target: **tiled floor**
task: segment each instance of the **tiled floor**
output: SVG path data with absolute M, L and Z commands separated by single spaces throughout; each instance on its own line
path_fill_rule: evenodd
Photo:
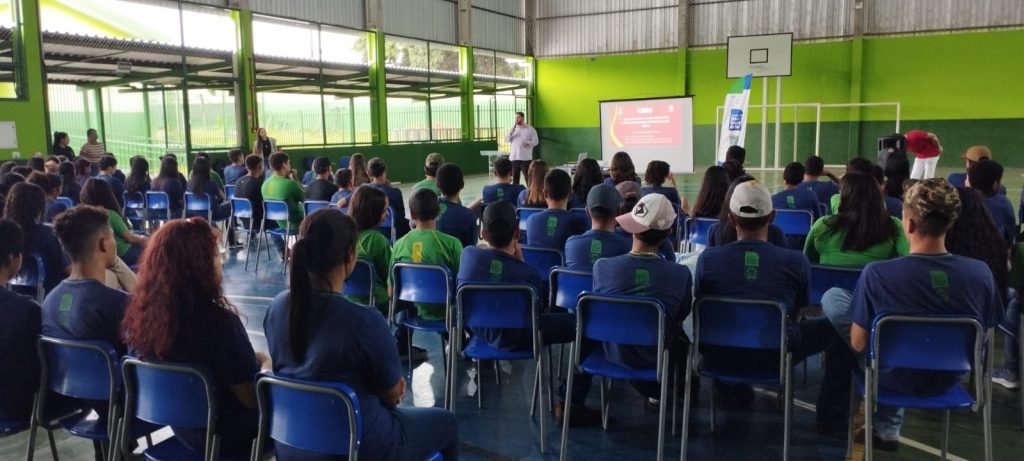
M 538 442 L 539 426 L 529 415 L 533 373 L 532 365 L 500 363 L 501 385 L 495 383 L 495 370 L 489 363 L 484 365 L 479 382 L 471 362 L 459 362 L 457 411 L 463 460 L 557 459 L 560 429 L 546 412 L 547 451 L 541 455 Z M 693 406 L 689 451 L 690 459 L 781 459 L 782 418 L 771 392 L 759 393 L 752 412 L 719 411 L 714 432 L 709 428 L 709 383 L 705 383 Z M 569 454 L 572 460 L 654 460 L 657 437 L 657 407 L 648 404 L 625 383 L 615 383 L 609 395 L 612 403 L 609 428 L 574 428 L 570 433 Z M 271 298 L 286 287 L 281 264 L 274 255 L 270 264 L 262 262 L 259 274 L 243 270 L 245 255 L 234 251 L 225 260 L 225 291 L 241 311 L 255 349 L 266 351 L 261 324 Z M 810 362 L 807 386 L 797 379 L 795 408 L 793 414 L 792 459 L 838 460 L 844 458 L 845 438 L 824 437 L 815 432 L 813 406 L 821 376 L 820 363 L 816 357 Z M 994 385 L 994 450 L 996 460 L 1024 460 L 1024 443 L 1016 394 Z M 877 452 L 879 460 L 937 459 L 942 430 L 940 415 L 910 410 L 904 429 L 905 441 L 897 453 Z M 406 405 L 440 406 L 443 386 L 440 340 L 434 335 L 417 334 L 414 343 L 429 350 L 430 360 L 415 367 Z M 981 416 L 970 412 L 953 414 L 950 446 L 951 460 L 982 459 Z M 59 433 L 58 444 L 62 460 L 92 460 L 91 443 Z M 0 439 L 0 460 L 23 459 L 25 434 Z M 680 190 L 693 200 L 699 186 L 699 174 L 679 177 Z M 1015 203 L 1022 183 L 1019 170 L 1007 174 L 1010 196 Z M 465 200 L 472 200 L 486 181 L 484 177 L 468 178 Z M 666 458 L 679 457 L 679 433 L 666 436 Z M 782 175 L 778 172 L 753 172 L 770 185 L 777 186 Z M 37 459 L 50 459 L 44 436 L 38 438 Z M 483 387 L 483 410 L 476 407 L 476 393 Z M 598 401 L 596 385 L 588 404 L 595 409 Z

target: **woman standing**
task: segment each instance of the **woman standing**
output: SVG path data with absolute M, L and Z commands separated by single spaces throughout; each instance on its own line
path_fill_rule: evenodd
M 64 160 L 73 162 L 76 157 L 73 149 L 69 145 L 70 142 L 69 135 L 65 132 L 56 131 L 53 136 L 53 141 L 51 149 L 51 155 L 65 157 Z
M 265 165 L 269 164 L 268 161 L 271 154 L 278 152 L 278 148 L 276 143 L 276 139 L 269 137 L 265 128 L 259 128 L 258 133 L 258 137 L 253 147 L 252 152 L 262 157 Z

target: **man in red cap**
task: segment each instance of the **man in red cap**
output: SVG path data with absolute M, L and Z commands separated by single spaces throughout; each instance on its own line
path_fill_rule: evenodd
M 908 152 L 912 152 L 916 155 L 910 178 L 915 179 L 930 179 L 934 177 L 937 163 L 940 155 L 943 149 L 936 135 L 931 133 L 920 130 L 913 130 L 906 134 Z

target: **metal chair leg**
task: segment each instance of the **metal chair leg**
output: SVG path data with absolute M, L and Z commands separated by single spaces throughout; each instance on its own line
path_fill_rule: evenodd
M 478 409 L 482 407 L 482 387 L 481 364 L 481 360 L 476 360 L 477 378 L 478 384 L 477 389 L 478 405 Z
M 686 364 L 684 370 L 684 394 L 682 415 L 681 428 L 681 438 L 680 461 L 686 461 L 687 457 L 688 435 L 689 428 L 690 408 L 692 396 L 692 375 L 691 371 L 693 355 L 693 351 L 688 351 L 687 355 Z M 695 348 L 695 345 L 690 345 L 689 348 Z
M 563 405 L 564 411 L 562 429 L 560 454 L 559 461 L 566 461 L 568 457 L 567 447 L 568 439 L 568 435 L 570 424 L 570 414 L 572 406 L 574 373 L 572 369 L 567 371 L 566 396 Z M 577 348 L 575 345 L 570 348 L 570 356 L 569 360 L 570 368 L 575 362 L 575 354 L 577 354 Z
M 709 401 L 710 415 L 710 428 L 712 433 L 714 433 L 715 429 L 715 387 L 713 384 Z M 712 381 L 714 385 L 715 381 Z
M 501 384 L 501 376 L 499 362 L 498 360 L 497 360 L 492 361 L 492 362 L 495 374 L 496 383 L 499 388 L 500 388 Z
M 849 409 L 847 443 L 847 450 L 844 456 L 845 459 L 849 459 L 852 456 L 854 440 L 854 425 L 855 415 L 859 409 L 859 397 L 857 394 L 857 388 L 855 380 L 851 377 L 850 405 Z
M 661 377 L 660 388 L 659 413 L 658 440 L 656 461 L 663 461 L 664 455 L 664 447 L 666 423 L 666 412 L 668 403 L 667 396 L 668 388 L 671 372 L 663 372 Z M 669 354 L 666 352 L 663 359 L 662 370 L 669 370 Z
M 874 402 L 875 396 L 872 387 L 874 381 L 870 367 L 865 369 L 865 396 L 864 400 L 865 410 L 865 430 L 864 434 L 865 446 L 865 461 L 873 461 L 873 422 L 875 405 Z
M 950 410 L 945 410 L 943 413 L 943 438 L 941 448 L 940 460 L 945 461 L 948 459 L 948 442 L 949 436 L 950 414 Z
M 538 355 L 538 361 L 536 365 L 537 373 L 537 380 L 536 378 L 540 398 L 537 405 L 539 409 L 545 400 L 544 383 L 545 381 L 544 376 L 545 362 L 543 353 Z M 540 415 L 539 416 L 540 442 L 540 451 L 543 455 L 546 451 L 546 437 L 545 422 L 548 416 L 539 411 Z
M 784 430 L 783 453 L 783 460 L 788 461 L 789 457 L 791 433 L 792 406 L 793 394 L 793 377 L 792 354 L 787 354 L 785 366 L 786 366 L 785 375 L 786 382 L 784 384 L 785 391 L 784 404 Z
M 607 378 L 602 377 L 599 382 L 600 396 L 600 405 L 601 415 L 602 429 L 607 431 L 607 420 L 608 406 L 606 403 L 606 395 L 605 397 L 606 389 L 605 382 Z
M 677 409 L 679 372 L 678 367 L 673 367 L 674 369 L 671 375 L 672 377 L 672 394 L 670 399 L 672 412 L 671 417 L 671 436 L 675 437 L 676 433 Z

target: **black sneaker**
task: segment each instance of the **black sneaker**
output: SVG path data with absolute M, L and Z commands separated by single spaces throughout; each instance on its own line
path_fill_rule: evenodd
M 419 362 L 427 360 L 428 354 L 425 349 L 418 347 L 414 346 L 412 347 L 411 360 L 414 362 Z M 400 353 L 400 358 L 403 362 L 410 360 L 409 353 L 405 352 L 406 353 Z

